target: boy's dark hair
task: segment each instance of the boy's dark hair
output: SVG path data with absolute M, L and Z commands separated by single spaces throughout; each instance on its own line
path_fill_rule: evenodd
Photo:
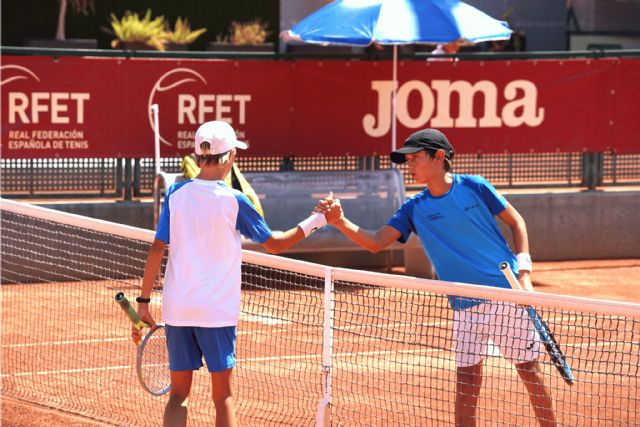
M 224 163 L 226 158 L 228 158 L 229 152 L 217 154 L 209 154 L 195 155 L 195 160 L 198 167 L 217 165 Z M 200 146 L 203 151 L 206 151 L 210 149 L 210 143 L 206 141 L 203 141 Z
M 448 159 L 445 155 L 444 161 L 443 163 L 445 172 L 451 172 L 452 168 L 452 164 L 450 159 Z M 437 151 L 438 150 L 435 150 L 425 149 L 425 152 L 432 158 L 434 158 Z M 451 152 L 450 157 L 451 155 L 451 159 L 453 159 L 455 153 Z

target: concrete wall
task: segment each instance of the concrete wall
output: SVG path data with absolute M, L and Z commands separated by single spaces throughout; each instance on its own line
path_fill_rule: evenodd
M 598 259 L 640 257 L 640 192 L 634 191 L 586 191 L 571 193 L 516 194 L 507 195 L 508 200 L 523 216 L 527 224 L 532 256 L 537 260 Z
M 527 224 L 532 255 L 535 260 L 560 260 L 625 258 L 640 257 L 640 191 L 585 191 L 581 192 L 522 194 L 507 194 L 507 198 L 525 218 Z M 152 229 L 152 203 L 130 202 L 113 202 L 109 203 L 80 203 L 62 204 L 58 203 L 40 204 L 46 207 L 144 228 Z M 379 254 L 375 256 L 361 251 L 354 245 L 351 252 L 348 248 L 350 243 L 345 240 L 328 253 L 315 251 L 311 241 L 300 243 L 300 253 L 290 252 L 291 257 L 314 260 L 335 265 L 361 267 L 368 265 L 383 266 L 388 264 L 390 254 Z M 405 245 L 399 245 L 397 249 L 404 248 L 404 262 L 410 275 L 430 277 L 432 270 L 416 239 Z M 326 249 L 326 243 L 318 233 L 318 244 Z M 503 234 L 510 240 L 510 232 L 502 224 Z M 398 263 L 401 259 L 394 253 L 392 262 Z M 336 230 L 326 230 L 327 233 L 334 234 Z M 356 258 L 362 262 L 355 263 Z
M 115 201 L 107 201 L 103 202 L 80 202 L 60 203 L 61 202 L 40 203 L 37 205 L 47 208 L 89 217 L 151 230 L 153 229 L 153 203 L 129 201 L 125 202 Z

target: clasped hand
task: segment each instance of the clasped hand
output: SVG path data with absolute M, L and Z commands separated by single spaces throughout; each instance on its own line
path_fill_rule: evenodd
M 344 213 L 341 206 L 339 199 L 334 199 L 332 191 L 331 193 L 330 191 L 329 196 L 319 201 L 319 202 L 314 210 L 316 212 L 324 214 L 326 219 L 327 223 L 334 225 L 340 222 L 344 217 Z

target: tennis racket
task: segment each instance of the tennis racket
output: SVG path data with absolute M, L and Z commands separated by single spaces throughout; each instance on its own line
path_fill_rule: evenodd
M 138 345 L 136 360 L 136 369 L 138 378 L 144 390 L 155 396 L 160 396 L 166 394 L 171 389 L 169 365 L 168 353 L 166 345 L 166 339 L 163 324 L 158 324 L 149 331 Z M 115 297 L 115 300 L 124 311 L 133 324 L 136 329 L 141 330 L 148 325 L 141 320 L 125 296 L 123 292 L 118 292 Z
M 552 361 L 567 384 L 572 385 L 576 382 L 570 367 L 566 359 L 546 322 L 542 318 L 532 306 L 526 306 L 525 308 L 530 318 L 539 334 L 547 352 L 550 356 Z M 521 290 L 522 288 L 507 262 L 502 262 L 499 267 L 513 289 Z

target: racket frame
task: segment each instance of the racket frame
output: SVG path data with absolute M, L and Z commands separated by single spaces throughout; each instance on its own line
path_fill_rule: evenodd
M 534 326 L 538 332 L 545 348 L 556 368 L 568 385 L 573 385 L 575 382 L 575 378 L 569 365 L 555 338 L 548 325 L 533 307 L 529 306 L 523 306 L 527 312 Z M 521 286 L 507 262 L 503 262 L 498 266 L 509 283 L 512 289 L 519 290 L 523 290 Z
M 164 328 L 164 324 L 158 323 L 155 327 L 150 330 L 141 341 L 137 343 L 138 346 L 136 356 L 136 372 L 140 383 L 144 390 L 155 396 L 162 396 L 171 390 L 170 380 L 167 386 L 161 390 L 153 390 L 145 383 L 142 371 L 142 360 L 144 351 L 147 343 L 157 330 Z M 115 300 L 125 313 L 136 329 L 140 331 L 149 325 L 141 320 L 137 313 L 133 308 L 123 292 L 118 292 L 115 296 Z
M 169 380 L 163 389 L 159 390 L 155 390 L 151 388 L 146 384 L 143 373 L 142 366 L 144 352 L 147 344 L 157 331 L 164 329 L 164 324 L 159 323 L 146 334 L 137 350 L 136 359 L 136 370 L 139 381 L 144 390 L 151 394 L 155 396 L 161 396 L 167 393 L 171 390 L 170 373 L 169 376 Z

